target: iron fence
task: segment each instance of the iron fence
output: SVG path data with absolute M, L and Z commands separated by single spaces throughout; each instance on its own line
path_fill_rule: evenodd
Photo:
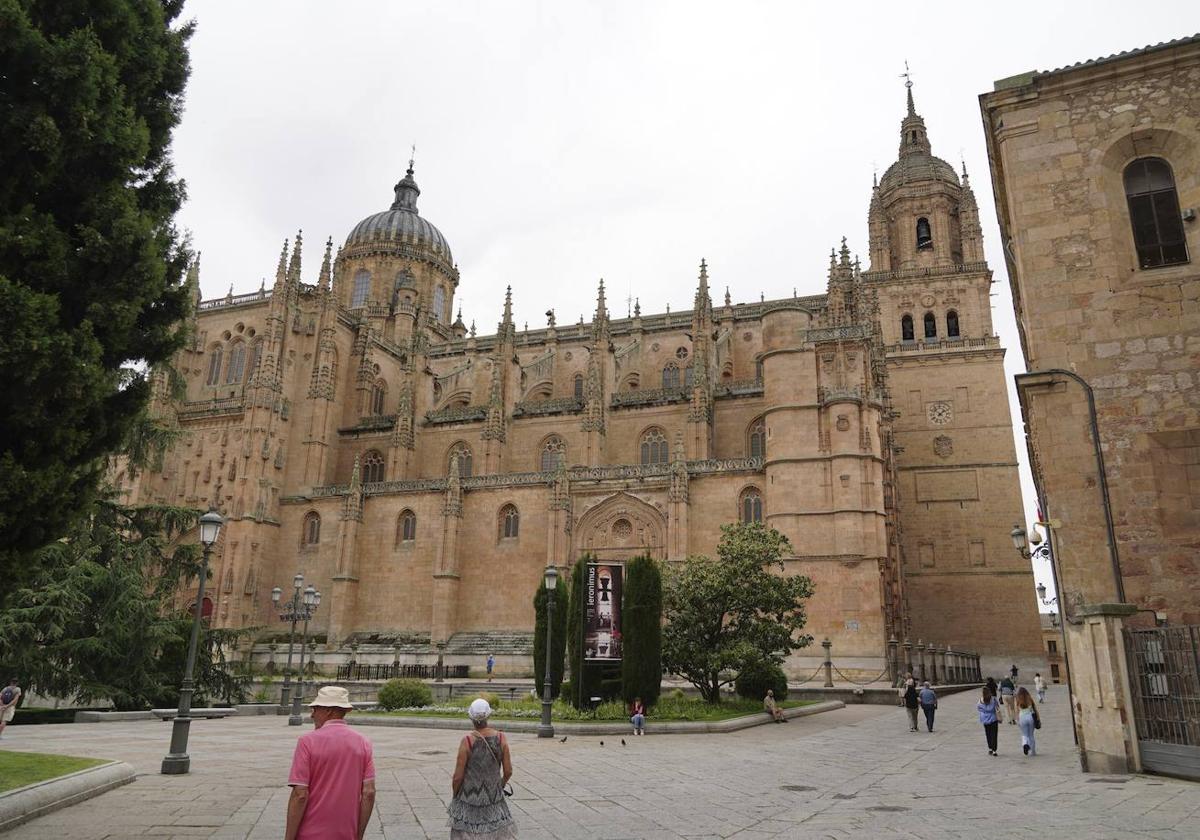
M 434 679 L 438 674 L 438 666 L 422 664 L 399 665 L 395 664 L 364 664 L 350 663 L 337 667 L 337 679 L 349 681 L 366 680 L 382 680 L 398 678 Z M 469 674 L 469 665 L 444 665 L 441 670 L 444 678 L 467 678 Z
M 1134 716 L 1139 740 L 1200 748 L 1200 626 L 1181 626 L 1147 629 L 1128 629 L 1124 633 L 1131 674 L 1131 688 L 1134 699 Z

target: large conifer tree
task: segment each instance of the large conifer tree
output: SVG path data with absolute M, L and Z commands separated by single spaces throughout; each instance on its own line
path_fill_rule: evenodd
M 119 448 L 149 397 L 146 376 L 133 370 L 167 360 L 183 341 L 179 325 L 190 303 L 182 282 L 187 252 L 172 222 L 183 198 L 183 184 L 172 177 L 169 148 L 172 131 L 179 122 L 188 67 L 189 25 L 173 27 L 183 0 L 0 0 L 0 263 L 0 566 L 0 575 L 10 578 L 20 557 L 66 534 L 74 517 L 89 509 L 107 454 Z

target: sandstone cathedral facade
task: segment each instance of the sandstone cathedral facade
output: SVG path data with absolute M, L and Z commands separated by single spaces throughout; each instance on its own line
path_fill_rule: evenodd
M 314 627 L 328 650 L 377 645 L 380 654 L 471 656 L 490 650 L 520 658 L 529 654 L 533 594 L 548 563 L 565 571 L 584 553 L 615 560 L 647 553 L 666 562 L 715 550 L 723 523 L 758 520 L 785 533 L 794 548 L 786 569 L 814 579 L 808 632 L 831 640 L 840 669 L 864 675 L 882 670 L 890 639 L 977 651 L 988 657 L 1037 657 L 1041 645 L 1029 565 L 1012 548 L 1007 531 L 1023 518 L 1001 348 L 990 317 L 991 273 L 985 260 L 978 209 L 967 176 L 934 155 L 910 91 L 898 158 L 872 190 L 868 214 L 870 269 L 864 271 L 844 243 L 830 258 L 826 294 L 746 303 L 712 299 L 713 276 L 701 261 L 692 311 L 611 317 L 601 281 L 592 322 L 517 330 L 507 292 L 495 334 L 479 335 L 452 314 L 460 275 L 443 234 L 419 214 L 413 169 L 395 186 L 392 205 L 358 223 L 335 254 L 329 241 L 314 284 L 303 281 L 300 236 L 281 253 L 273 288 L 201 302 L 196 265 L 188 278 L 197 294 L 191 344 L 173 363 L 187 386 L 183 400 L 171 399 L 166 375 L 157 374 L 155 408 L 183 433 L 156 469 L 117 480 L 129 499 L 218 508 L 226 516 L 204 609 L 216 627 L 276 626 L 270 592 L 300 572 L 324 594 Z M 821 662 L 820 649 L 807 649 L 789 663 L 795 675 Z

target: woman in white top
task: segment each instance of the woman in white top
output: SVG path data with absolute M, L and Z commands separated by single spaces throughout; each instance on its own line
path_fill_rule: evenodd
M 1035 673 L 1034 683 L 1035 691 L 1037 695 L 1038 701 L 1040 703 L 1045 701 L 1046 686 L 1045 682 L 1039 673 Z

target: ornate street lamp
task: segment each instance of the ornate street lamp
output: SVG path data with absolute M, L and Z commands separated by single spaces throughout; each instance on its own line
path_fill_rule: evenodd
M 271 597 L 272 601 L 279 613 L 281 621 L 290 622 L 290 627 L 287 662 L 284 672 L 284 679 L 280 699 L 280 714 L 284 713 L 288 708 L 291 689 L 291 673 L 295 633 L 300 614 L 301 593 L 305 577 L 297 572 L 293 580 L 293 596 L 281 606 L 282 589 L 277 586 L 272 589 Z
M 552 649 L 552 634 L 555 591 L 558 577 L 558 570 L 552 565 L 548 565 L 545 570 L 544 579 L 547 593 L 546 630 L 546 660 L 543 692 L 541 721 L 537 731 L 538 738 L 554 738 L 554 729 L 551 721 L 552 713 L 552 666 L 553 662 Z
M 309 585 L 304 591 L 300 617 L 303 621 L 303 626 L 299 673 L 295 690 L 293 694 L 292 709 L 288 724 L 292 726 L 298 726 L 302 724 L 301 706 L 304 690 L 304 677 L 305 657 L 308 633 L 308 624 L 320 603 L 321 595 L 313 586 Z
M 187 774 L 190 768 L 190 758 L 187 752 L 190 724 L 191 699 L 194 688 L 193 675 L 196 653 L 202 618 L 202 613 L 209 560 L 213 544 L 217 541 L 224 519 L 218 512 L 211 509 L 199 519 L 200 541 L 202 545 L 202 559 L 192 628 L 177 712 L 173 722 L 169 753 L 164 758 L 161 765 L 161 774 Z

